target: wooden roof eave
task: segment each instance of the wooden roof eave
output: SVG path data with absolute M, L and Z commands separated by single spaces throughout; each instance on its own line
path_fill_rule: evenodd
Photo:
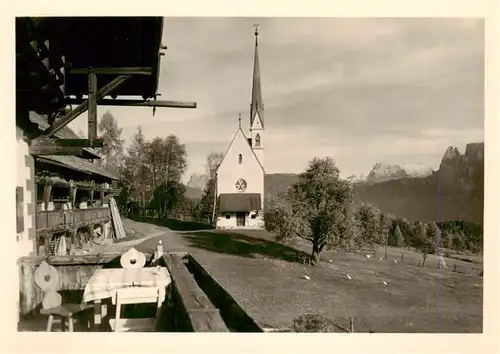
M 113 181 L 113 180 L 117 181 L 120 179 L 116 176 L 114 176 L 106 171 L 99 172 L 97 171 L 91 171 L 87 169 L 80 167 L 73 166 L 69 163 L 65 163 L 51 158 L 51 156 L 41 156 L 36 158 L 38 162 L 45 164 L 52 165 L 64 168 L 64 169 L 87 175 L 91 177 L 95 177 L 96 176 L 101 179 L 104 179 L 109 181 Z M 60 159 L 64 157 L 58 155 L 53 156 Z M 101 167 L 95 166 L 95 169 L 102 169 Z

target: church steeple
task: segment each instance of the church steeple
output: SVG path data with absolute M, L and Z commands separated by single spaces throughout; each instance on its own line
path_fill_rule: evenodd
M 252 93 L 251 103 L 250 118 L 250 127 L 253 128 L 255 118 L 258 114 L 263 129 L 264 125 L 264 107 L 262 99 L 262 95 L 260 77 L 260 73 L 258 51 L 258 25 L 255 25 L 255 43 L 254 66 L 253 76 Z

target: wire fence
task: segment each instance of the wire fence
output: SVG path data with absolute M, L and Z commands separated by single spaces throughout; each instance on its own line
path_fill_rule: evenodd
M 428 255 L 424 263 L 423 257 L 416 252 L 409 250 L 404 250 L 398 251 L 392 248 L 386 257 L 384 250 L 383 252 L 378 251 L 374 256 L 373 249 L 363 249 L 353 250 L 348 253 L 363 255 L 368 258 L 372 258 L 395 263 L 401 263 L 413 266 L 440 269 L 445 271 L 447 267 L 449 273 L 457 273 L 472 276 L 483 276 L 483 269 L 482 264 L 474 262 L 467 258 L 449 256 L 448 252 L 444 253 L 447 256 L 441 255 L 446 259 L 444 263 L 439 261 L 439 257 L 432 254 Z

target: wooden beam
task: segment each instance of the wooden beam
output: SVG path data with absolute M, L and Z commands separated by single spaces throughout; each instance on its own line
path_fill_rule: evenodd
M 137 100 L 127 99 L 102 99 L 97 102 L 98 105 L 107 106 L 124 106 L 147 107 L 154 107 L 177 108 L 190 108 L 192 109 L 197 107 L 197 102 L 170 101 Z M 82 99 L 74 98 L 65 99 L 67 104 L 80 104 L 86 100 Z
M 35 140 L 29 148 L 29 153 L 36 156 L 51 155 L 81 155 L 83 148 L 92 147 L 103 147 L 103 139 L 97 139 L 91 144 L 89 140 L 85 139 L 66 139 L 48 138 L 44 138 L 39 140 Z
M 49 137 L 53 135 L 59 131 L 72 121 L 77 118 L 80 114 L 84 113 L 88 108 L 88 102 L 89 101 L 85 100 L 77 107 L 66 115 L 62 117 L 57 121 L 51 127 L 44 131 L 43 136 Z M 103 98 L 110 93 L 128 79 L 131 75 L 122 75 L 124 76 L 119 76 L 103 87 L 97 92 L 96 99 L 99 100 Z
M 63 147 L 51 145 L 36 145 L 38 146 L 33 146 L 29 148 L 29 154 L 36 156 L 53 155 L 60 156 L 58 155 L 65 156 L 81 156 L 83 152 L 83 147 Z
M 97 77 L 94 71 L 88 73 L 88 136 L 89 142 L 92 146 L 93 141 L 97 139 L 97 96 L 96 98 L 97 91 Z
M 121 67 L 123 68 L 115 67 L 105 67 L 101 68 L 94 68 L 90 69 L 84 68 L 66 68 L 70 75 L 88 75 L 92 70 L 95 74 L 114 75 L 152 75 L 152 68 L 148 67 Z
M 17 264 L 20 265 L 20 264 L 33 266 L 33 265 L 37 266 L 44 260 L 49 264 L 54 266 L 61 265 L 65 266 L 72 265 L 99 265 L 107 263 L 111 261 L 120 257 L 124 252 L 105 252 L 107 253 L 91 254 L 78 255 L 58 256 L 51 256 L 47 258 L 43 257 L 22 257 L 17 259 Z M 143 252 L 148 262 L 153 258 L 153 254 L 151 253 Z
M 43 138 L 38 140 L 37 138 L 36 143 L 42 145 L 54 145 L 64 147 L 87 147 L 85 148 L 94 147 L 103 147 L 103 138 L 95 139 L 92 145 L 88 139 L 70 139 L 48 138 Z M 37 145 L 33 144 L 31 145 Z

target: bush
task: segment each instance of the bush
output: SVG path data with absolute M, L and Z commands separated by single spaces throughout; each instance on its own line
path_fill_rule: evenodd
M 292 329 L 295 332 L 308 332 L 312 333 L 323 332 L 336 332 L 338 331 L 332 320 L 329 319 L 323 316 L 318 313 L 306 313 L 297 317 L 293 320 Z

